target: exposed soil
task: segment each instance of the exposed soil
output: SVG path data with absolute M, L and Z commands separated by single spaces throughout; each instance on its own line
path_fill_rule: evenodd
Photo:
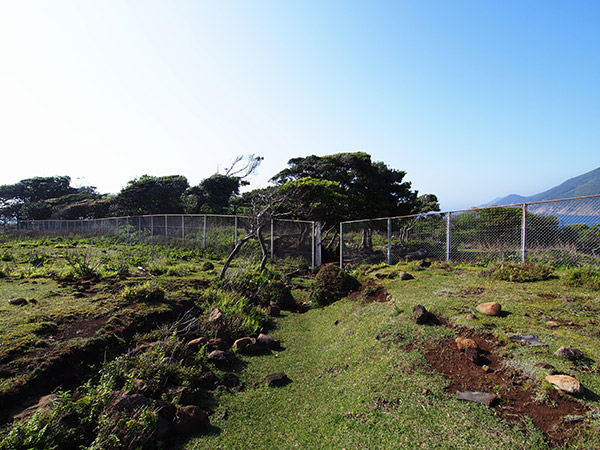
M 4 378 L 13 377 L 16 381 L 10 389 L 0 393 L 0 403 L 2 407 L 0 414 L 0 424 L 4 423 L 19 409 L 27 406 L 30 401 L 53 391 L 58 388 L 68 389 L 75 385 L 88 372 L 89 367 L 102 361 L 109 355 L 115 356 L 118 352 L 127 350 L 122 343 L 137 333 L 144 332 L 156 327 L 160 324 L 172 321 L 193 306 L 193 301 L 182 301 L 173 304 L 170 311 L 145 315 L 124 310 L 114 325 L 107 325 L 108 316 L 74 316 L 68 321 L 49 328 L 43 337 L 50 345 L 32 350 L 20 355 L 16 358 L 5 359 L 0 365 L 0 373 Z M 107 326 L 109 333 L 97 336 L 97 331 Z M 82 338 L 76 341 L 70 342 L 75 338 Z
M 439 344 L 426 346 L 424 356 L 433 368 L 444 375 L 451 382 L 447 389 L 451 394 L 460 391 L 471 391 L 495 393 L 500 397 L 491 406 L 506 419 L 510 421 L 522 421 L 525 416 L 529 417 L 542 432 L 550 445 L 564 444 L 574 432 L 574 425 L 564 418 L 568 416 L 580 416 L 585 414 L 586 409 L 582 402 L 570 398 L 555 391 L 549 391 L 548 396 L 552 405 L 535 402 L 533 388 L 528 388 L 525 380 L 512 370 L 504 365 L 501 356 L 497 354 L 497 349 L 502 346 L 491 334 L 477 333 L 466 328 L 452 326 L 441 319 L 442 324 L 458 329 L 460 336 L 471 338 L 477 342 L 488 367 L 488 371 L 474 363 L 458 350 L 454 339 L 448 339 Z
M 349 298 L 356 301 L 360 301 L 364 304 L 379 302 L 381 303 L 390 301 L 390 296 L 387 291 L 383 286 L 377 284 L 374 280 L 369 279 L 362 284 L 358 290 L 350 294 Z

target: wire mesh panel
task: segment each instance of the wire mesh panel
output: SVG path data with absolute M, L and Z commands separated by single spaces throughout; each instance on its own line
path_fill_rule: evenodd
M 348 222 L 343 223 L 341 229 L 342 236 L 341 247 L 343 265 L 347 265 L 374 264 L 382 262 L 387 262 L 388 242 L 388 219 L 373 219 L 375 220 Z
M 508 260 L 517 262 L 521 260 L 522 238 L 522 224 L 523 210 L 519 207 L 494 207 L 465 211 L 451 214 L 451 239 L 450 257 L 451 261 L 479 261 Z
M 313 222 L 294 221 L 282 220 L 276 220 L 273 224 L 273 249 L 272 253 L 275 258 L 294 260 L 301 260 L 306 264 L 314 265 L 315 256 L 315 226 Z
M 526 229 L 526 245 L 527 259 L 545 262 L 556 265 L 567 265 L 571 266 L 586 265 L 600 266 L 600 196 L 531 204 L 527 206 Z
M 391 219 L 391 233 L 390 262 L 393 264 L 403 260 L 411 260 L 428 258 L 433 259 L 446 259 L 446 242 L 447 224 L 445 214 L 429 214 L 403 218 L 397 218 Z

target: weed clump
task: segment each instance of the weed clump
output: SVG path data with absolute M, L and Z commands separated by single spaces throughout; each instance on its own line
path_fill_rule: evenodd
M 263 331 L 267 321 L 267 317 L 265 313 L 249 303 L 247 299 L 243 296 L 234 292 L 226 292 L 212 289 L 204 292 L 202 300 L 207 303 L 204 320 L 207 334 L 219 333 L 227 335 L 234 339 L 240 338 L 246 336 L 254 336 Z M 211 313 L 216 309 L 220 310 L 221 315 L 219 319 L 211 322 Z
M 122 298 L 128 303 L 139 303 L 160 302 L 165 300 L 165 290 L 153 282 L 148 281 L 140 285 L 126 286 L 121 293 Z
M 552 274 L 552 268 L 548 265 L 536 263 L 510 263 L 502 262 L 494 265 L 490 268 L 484 271 L 483 274 L 497 280 L 516 282 L 530 282 L 548 280 Z
M 586 287 L 590 289 L 596 290 L 600 290 L 600 271 L 591 269 L 576 268 L 569 271 L 564 279 L 564 285 L 571 287 Z
M 323 306 L 330 304 L 342 298 L 359 287 L 359 283 L 356 278 L 347 273 L 338 267 L 333 265 L 326 265 L 321 268 L 315 279 L 315 283 L 310 294 L 310 299 L 320 305 Z

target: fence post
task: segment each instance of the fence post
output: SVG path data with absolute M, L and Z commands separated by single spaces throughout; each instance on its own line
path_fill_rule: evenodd
M 205 214 L 203 217 L 203 250 L 206 250 L 206 240 L 207 222 L 207 217 Z
M 322 230 L 321 226 L 322 226 L 321 222 L 316 222 L 316 234 L 315 239 L 316 237 L 315 262 L 316 267 L 320 267 L 322 263 Z
M 185 241 L 185 217 L 183 214 L 181 217 L 181 225 L 182 241 Z
M 234 219 L 234 246 L 237 246 L 238 240 L 238 216 L 236 215 Z
M 391 218 L 387 218 L 387 232 L 388 236 L 387 255 L 387 264 L 390 265 L 392 264 L 392 222 Z
M 153 241 L 154 233 L 154 219 L 153 221 L 154 216 L 153 215 L 149 216 L 151 217 L 151 241 Z
M 451 256 L 451 212 L 447 213 L 446 235 L 446 260 L 450 262 Z
M 142 241 L 141 240 L 142 233 L 141 232 L 141 216 L 138 216 L 138 242 Z
M 521 245 L 521 262 L 524 263 L 526 259 L 527 243 L 527 225 L 526 223 L 527 205 L 525 202 L 522 206 L 522 216 Z
M 340 226 L 340 251 L 339 249 L 340 255 L 340 260 L 339 262 L 340 268 L 343 268 L 343 224 L 341 221 Z
M 315 244 L 316 246 L 315 234 L 316 232 L 315 223 L 313 220 L 312 225 L 312 235 L 311 256 L 311 267 L 315 267 L 316 249 Z
M 168 240 L 168 216 L 166 215 L 164 216 L 165 226 L 165 241 Z
M 274 221 L 275 220 L 271 219 L 270 228 L 270 257 L 272 263 L 274 260 Z

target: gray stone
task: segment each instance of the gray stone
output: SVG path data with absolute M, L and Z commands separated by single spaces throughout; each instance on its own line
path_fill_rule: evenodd
M 275 339 L 270 336 L 260 333 L 257 338 L 256 342 L 272 350 L 277 350 L 281 349 L 281 341 Z
M 215 350 L 209 354 L 207 360 L 219 366 L 228 366 L 233 365 L 236 361 L 235 356 L 230 352 L 218 350 Z
M 9 304 L 14 305 L 20 306 L 25 305 L 28 303 L 26 299 L 24 298 L 15 298 L 17 299 L 12 299 L 8 301 Z
M 490 406 L 492 402 L 497 398 L 495 394 L 480 392 L 472 392 L 470 391 L 464 392 L 456 391 L 456 398 L 460 400 L 464 400 L 484 404 Z
M 572 361 L 576 361 L 580 360 L 584 358 L 583 352 L 576 348 L 563 346 L 558 349 L 555 354 L 560 358 L 567 359 Z
M 418 324 L 424 324 L 430 321 L 430 314 L 423 305 L 415 305 L 413 308 L 413 317 L 414 321 Z
M 398 275 L 401 280 L 409 280 L 414 279 L 414 276 L 404 271 L 400 271 Z
M 528 347 L 544 346 L 548 345 L 545 342 L 541 341 L 537 335 L 516 335 L 509 338 L 512 342 L 523 342 Z
M 266 377 L 267 386 L 271 387 L 278 386 L 283 386 L 287 384 L 291 381 L 285 373 L 286 372 L 278 372 L 280 373 L 276 373 L 268 375 Z

